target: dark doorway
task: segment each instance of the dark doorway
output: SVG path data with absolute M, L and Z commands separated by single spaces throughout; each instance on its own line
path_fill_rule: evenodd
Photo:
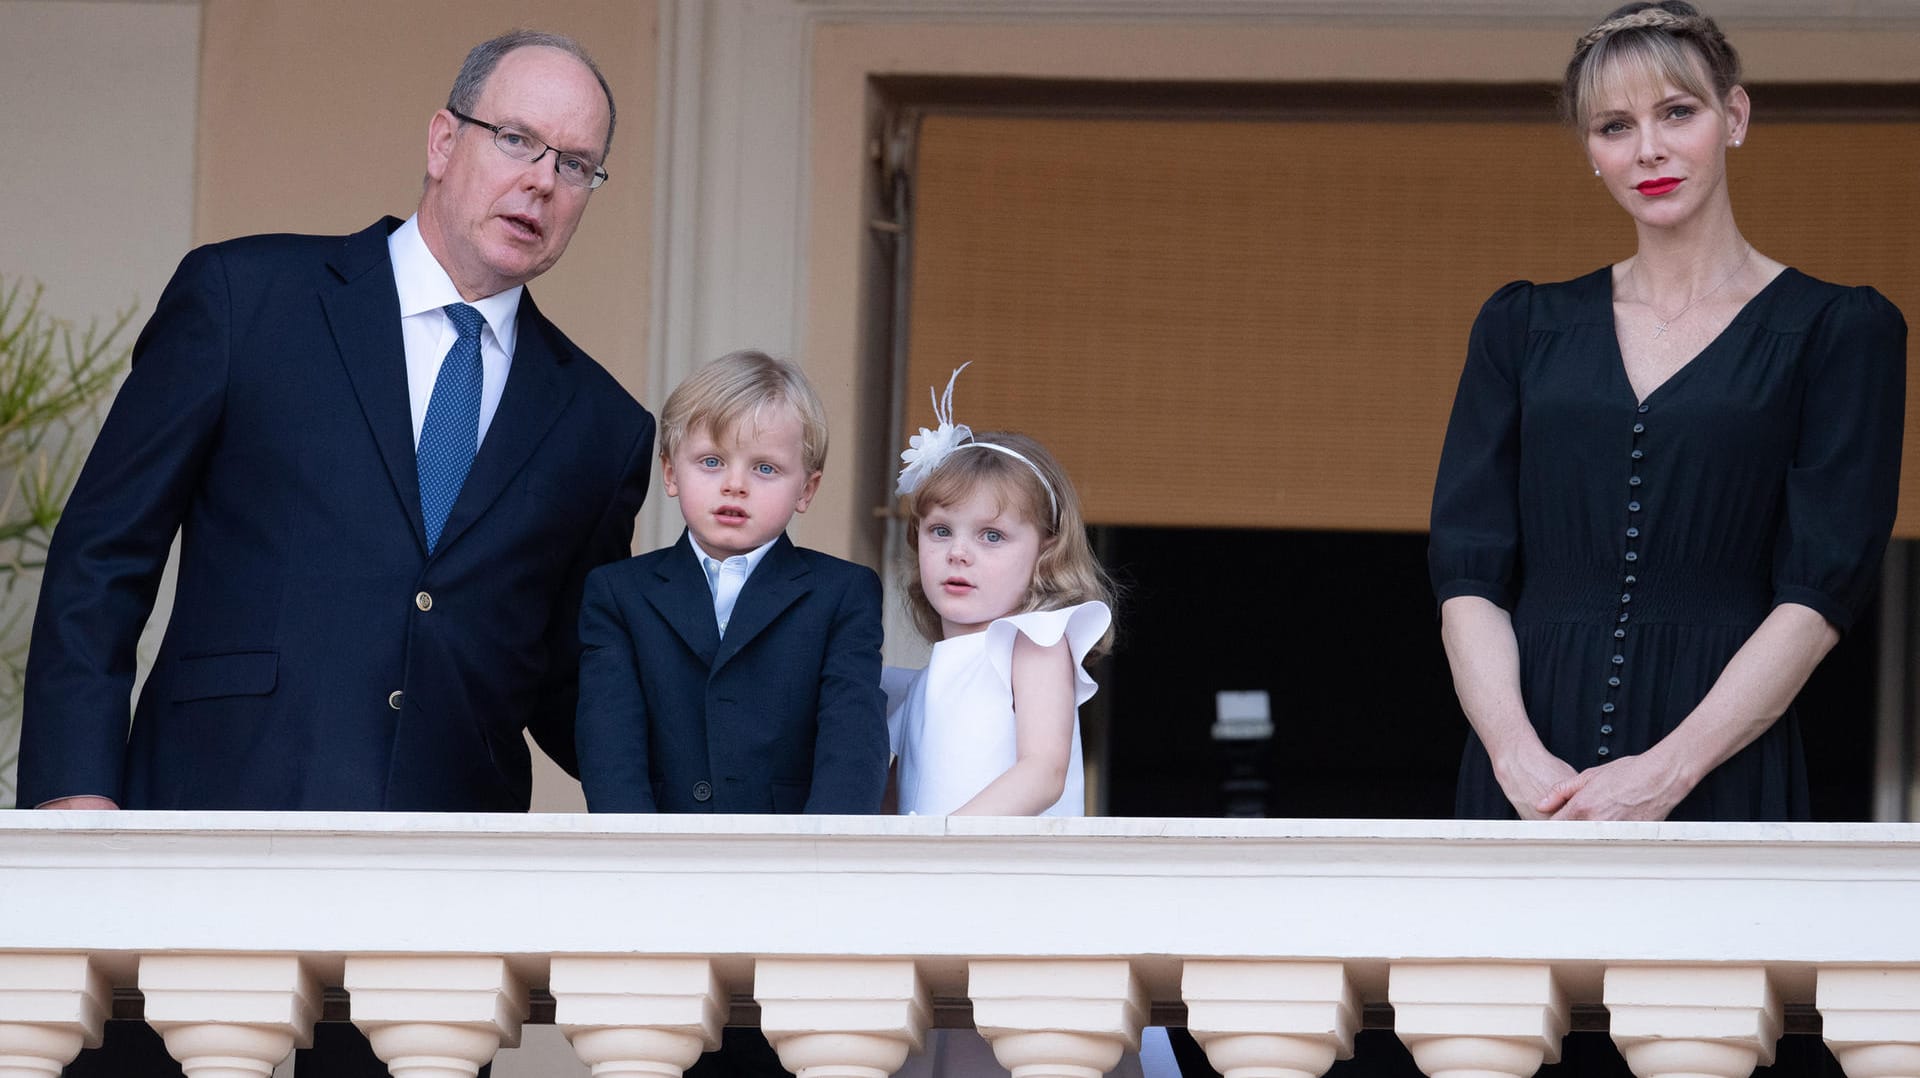
M 1425 534 L 1102 527 L 1094 530 L 1101 555 L 1123 586 L 1117 643 L 1104 675 L 1109 751 L 1106 814 L 1128 816 L 1223 816 L 1232 802 L 1260 804 L 1269 817 L 1449 818 L 1453 813 L 1453 785 L 1467 726 L 1454 695 L 1427 579 Z M 1878 614 L 1868 610 L 1818 670 L 1798 701 L 1818 820 L 1864 820 L 1872 817 L 1873 720 Z M 1259 690 L 1269 695 L 1273 730 L 1269 740 L 1237 743 L 1213 740 L 1216 691 Z

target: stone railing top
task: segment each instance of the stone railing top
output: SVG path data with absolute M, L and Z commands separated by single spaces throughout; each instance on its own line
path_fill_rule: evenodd
M 1374 820 L 1024 819 L 842 817 L 0 812 L 0 950 L 293 952 L 317 955 L 460 953 L 513 955 L 536 984 L 551 954 L 686 954 L 738 959 L 785 955 L 912 956 L 938 963 L 971 956 L 1134 957 L 1156 995 L 1173 990 L 1182 957 L 1340 958 L 1365 985 L 1392 960 L 1554 961 L 1582 968 L 1627 962 L 1763 962 L 1787 973 L 1821 964 L 1920 962 L 1920 824 L 1582 824 Z

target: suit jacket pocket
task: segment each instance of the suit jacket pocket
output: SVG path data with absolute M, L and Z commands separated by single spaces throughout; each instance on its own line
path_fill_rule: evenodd
M 173 663 L 171 700 L 176 703 L 222 697 L 271 694 L 277 686 L 277 651 L 259 650 L 184 657 Z

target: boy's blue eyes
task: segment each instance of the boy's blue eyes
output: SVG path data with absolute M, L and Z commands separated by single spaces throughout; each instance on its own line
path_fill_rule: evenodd
M 716 469 L 723 466 L 721 459 L 716 456 L 709 455 L 698 459 L 697 464 L 704 469 Z M 778 468 L 770 463 L 762 462 L 754 466 L 754 471 L 763 476 L 772 476 L 778 474 Z

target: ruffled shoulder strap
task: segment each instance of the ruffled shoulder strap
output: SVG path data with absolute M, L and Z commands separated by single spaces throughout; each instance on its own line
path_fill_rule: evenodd
M 998 619 L 989 625 L 985 634 L 985 652 L 999 679 L 1010 688 L 1012 656 L 1016 635 L 1025 635 L 1041 646 L 1049 647 L 1066 638 L 1074 660 L 1076 706 L 1083 704 L 1095 694 L 1098 686 L 1084 668 L 1084 659 L 1106 632 L 1113 618 L 1106 603 L 1096 600 L 1075 606 L 1052 610 L 1027 612 Z

